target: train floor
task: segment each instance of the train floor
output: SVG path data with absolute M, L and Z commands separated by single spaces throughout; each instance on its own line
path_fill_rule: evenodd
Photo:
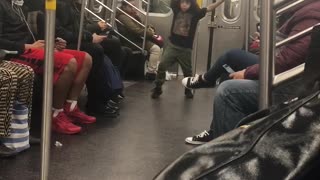
M 138 82 L 134 83 L 125 89 L 126 98 L 121 105 L 121 109 L 120 116 L 115 119 L 107 119 L 99 117 L 97 123 L 92 125 L 84 126 L 84 130 L 81 134 L 72 136 L 53 134 L 51 142 L 51 157 L 49 179 L 54 180 L 150 180 L 163 168 L 182 154 L 195 147 L 184 143 L 185 137 L 196 134 L 207 128 L 210 124 L 212 113 L 212 97 L 215 90 L 211 89 L 197 90 L 194 99 L 185 99 L 184 94 L 184 90 L 179 80 L 167 81 L 163 88 L 164 92 L 160 99 L 154 100 L 150 98 L 150 91 L 154 85 L 150 82 Z M 0 180 L 40 180 L 40 146 L 32 146 L 30 149 L 14 158 L 8 159 L 0 159 Z M 60 142 L 63 146 L 59 147 L 55 146 L 56 141 Z

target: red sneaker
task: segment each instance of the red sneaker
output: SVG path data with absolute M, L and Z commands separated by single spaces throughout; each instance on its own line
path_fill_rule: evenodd
M 70 106 L 68 103 L 65 108 L 65 112 L 68 117 L 72 120 L 74 120 L 71 122 L 77 122 L 83 124 L 91 124 L 96 122 L 96 118 L 92 116 L 89 116 L 82 112 L 80 110 L 77 105 L 73 111 L 70 111 Z
M 69 118 L 68 118 L 64 112 L 60 112 L 57 117 L 53 118 L 52 127 L 53 131 L 64 134 L 76 134 L 80 132 L 82 128 L 73 124 Z

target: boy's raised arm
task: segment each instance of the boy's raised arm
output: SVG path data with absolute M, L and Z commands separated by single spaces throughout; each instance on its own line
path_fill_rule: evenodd
M 212 11 L 222 4 L 225 0 L 217 0 L 216 2 L 211 4 L 208 6 L 207 7 L 207 12 L 211 12 Z

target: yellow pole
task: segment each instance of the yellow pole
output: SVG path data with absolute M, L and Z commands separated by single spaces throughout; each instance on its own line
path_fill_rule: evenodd
M 51 133 L 52 111 L 52 106 L 53 84 L 53 78 L 54 50 L 55 26 L 56 4 L 56 0 L 46 0 L 46 16 L 45 25 L 46 23 L 45 30 L 45 44 L 44 79 L 43 97 L 42 118 L 42 132 L 41 155 L 41 180 L 47 180 L 49 174 L 50 152 L 50 139 Z

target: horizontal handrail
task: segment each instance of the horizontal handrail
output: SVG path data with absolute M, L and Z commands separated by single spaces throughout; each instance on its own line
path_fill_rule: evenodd
M 279 15 L 284 13 L 299 5 L 305 1 L 306 0 L 298 0 L 298 1 L 291 3 L 288 5 L 278 10 L 277 9 L 276 15 Z
M 95 0 L 98 4 L 99 2 L 99 4 L 107 9 L 112 13 L 114 13 L 113 10 L 100 1 L 99 0 Z
M 141 1 L 145 3 L 145 4 L 149 4 L 147 1 L 143 0 Z
M 307 28 L 307 29 L 296 34 L 281 41 L 277 43 L 276 44 L 276 48 L 280 47 L 289 43 L 295 40 L 305 36 L 309 34 L 315 26 L 319 26 L 320 24 L 320 23 L 317 24 L 309 28 Z
M 298 0 L 278 0 L 274 2 L 273 7 L 274 10 L 278 10 L 293 3 L 297 1 Z
M 144 51 L 144 49 L 139 46 L 124 36 L 120 33 L 118 31 L 114 30 L 115 33 L 120 36 L 131 44 L 137 48 L 142 51 Z M 111 27 L 113 27 L 113 26 L 97 15 L 87 8 L 84 9 L 89 12 L 89 13 L 93 15 L 101 21 L 106 22 L 107 25 Z M 116 19 L 116 21 L 120 21 L 118 20 Z
M 132 17 L 121 9 L 122 8 L 117 7 L 117 11 L 118 10 L 127 16 L 131 19 L 136 22 L 143 27 L 145 27 L 145 25 L 140 22 L 139 21 Z
M 273 82 L 273 87 L 275 87 L 282 83 L 303 73 L 304 72 L 305 64 L 302 64 L 298 66 L 289 70 L 279 74 L 275 76 L 274 75 Z

